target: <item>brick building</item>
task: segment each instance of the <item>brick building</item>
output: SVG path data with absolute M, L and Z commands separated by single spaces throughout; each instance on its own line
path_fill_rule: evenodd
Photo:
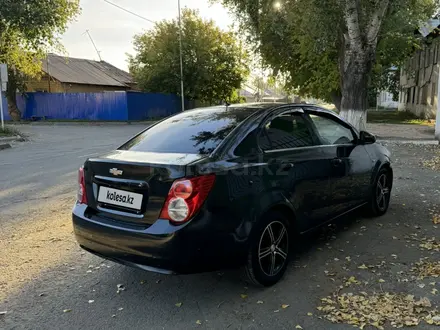
M 439 95 L 439 76 L 440 54 L 440 42 L 437 31 L 439 24 L 439 20 L 431 20 L 428 31 L 420 31 L 425 39 L 423 47 L 415 52 L 412 57 L 407 59 L 401 70 L 400 81 L 400 86 L 401 90 L 399 98 L 399 110 L 404 110 L 409 111 L 421 118 L 432 119 L 436 117 Z

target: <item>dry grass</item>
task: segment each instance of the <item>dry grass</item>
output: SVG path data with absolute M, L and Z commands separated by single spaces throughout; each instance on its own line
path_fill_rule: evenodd
M 426 120 L 418 118 L 410 112 L 405 111 L 389 110 L 381 110 L 377 111 L 374 109 L 370 109 L 368 112 L 367 119 L 368 123 L 377 123 L 400 124 L 420 125 L 431 126 L 435 126 L 435 120 Z
M 0 137 L 18 136 L 23 136 L 23 134 L 18 130 L 14 127 L 9 126 L 5 126 L 5 128 L 3 131 L 0 126 Z

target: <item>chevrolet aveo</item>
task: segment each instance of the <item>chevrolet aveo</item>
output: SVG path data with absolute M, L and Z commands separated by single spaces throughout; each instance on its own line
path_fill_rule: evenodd
M 359 132 L 332 112 L 311 105 L 297 104 L 246 104 L 204 108 L 183 112 L 156 123 L 128 141 L 116 150 L 97 158 L 88 159 L 79 170 L 79 185 L 77 201 L 73 210 L 73 222 L 76 239 L 82 248 L 101 257 L 126 265 L 157 272 L 171 274 L 201 272 L 233 267 L 243 267 L 249 282 L 264 286 L 272 285 L 281 279 L 286 269 L 296 235 L 310 231 L 359 207 L 373 216 L 382 216 L 388 209 L 393 178 L 389 152 L 382 146 L 375 143 L 375 137 L 364 131 Z

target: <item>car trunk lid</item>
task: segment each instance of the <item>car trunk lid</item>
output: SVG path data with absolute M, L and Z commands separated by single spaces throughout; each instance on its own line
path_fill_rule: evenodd
M 202 155 L 192 154 L 162 153 L 127 151 L 117 150 L 99 158 L 89 159 L 85 165 L 85 180 L 89 209 L 94 213 L 111 220 L 130 223 L 134 225 L 145 226 L 151 225 L 157 220 L 172 183 L 177 179 L 186 176 L 186 165 L 201 159 Z

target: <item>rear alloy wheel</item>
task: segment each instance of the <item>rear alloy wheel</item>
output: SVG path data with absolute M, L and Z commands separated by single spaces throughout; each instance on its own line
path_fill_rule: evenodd
M 371 215 L 376 216 L 380 216 L 384 215 L 387 211 L 389 206 L 391 194 L 391 189 L 392 185 L 390 173 L 387 169 L 382 169 L 378 174 L 374 188 L 370 205 L 370 211 Z
M 283 276 L 287 266 L 289 258 L 289 224 L 284 215 L 278 212 L 270 212 L 259 227 L 252 240 L 248 258 L 248 262 L 245 268 L 245 273 L 249 281 L 253 284 L 260 286 L 270 286 L 278 282 Z

